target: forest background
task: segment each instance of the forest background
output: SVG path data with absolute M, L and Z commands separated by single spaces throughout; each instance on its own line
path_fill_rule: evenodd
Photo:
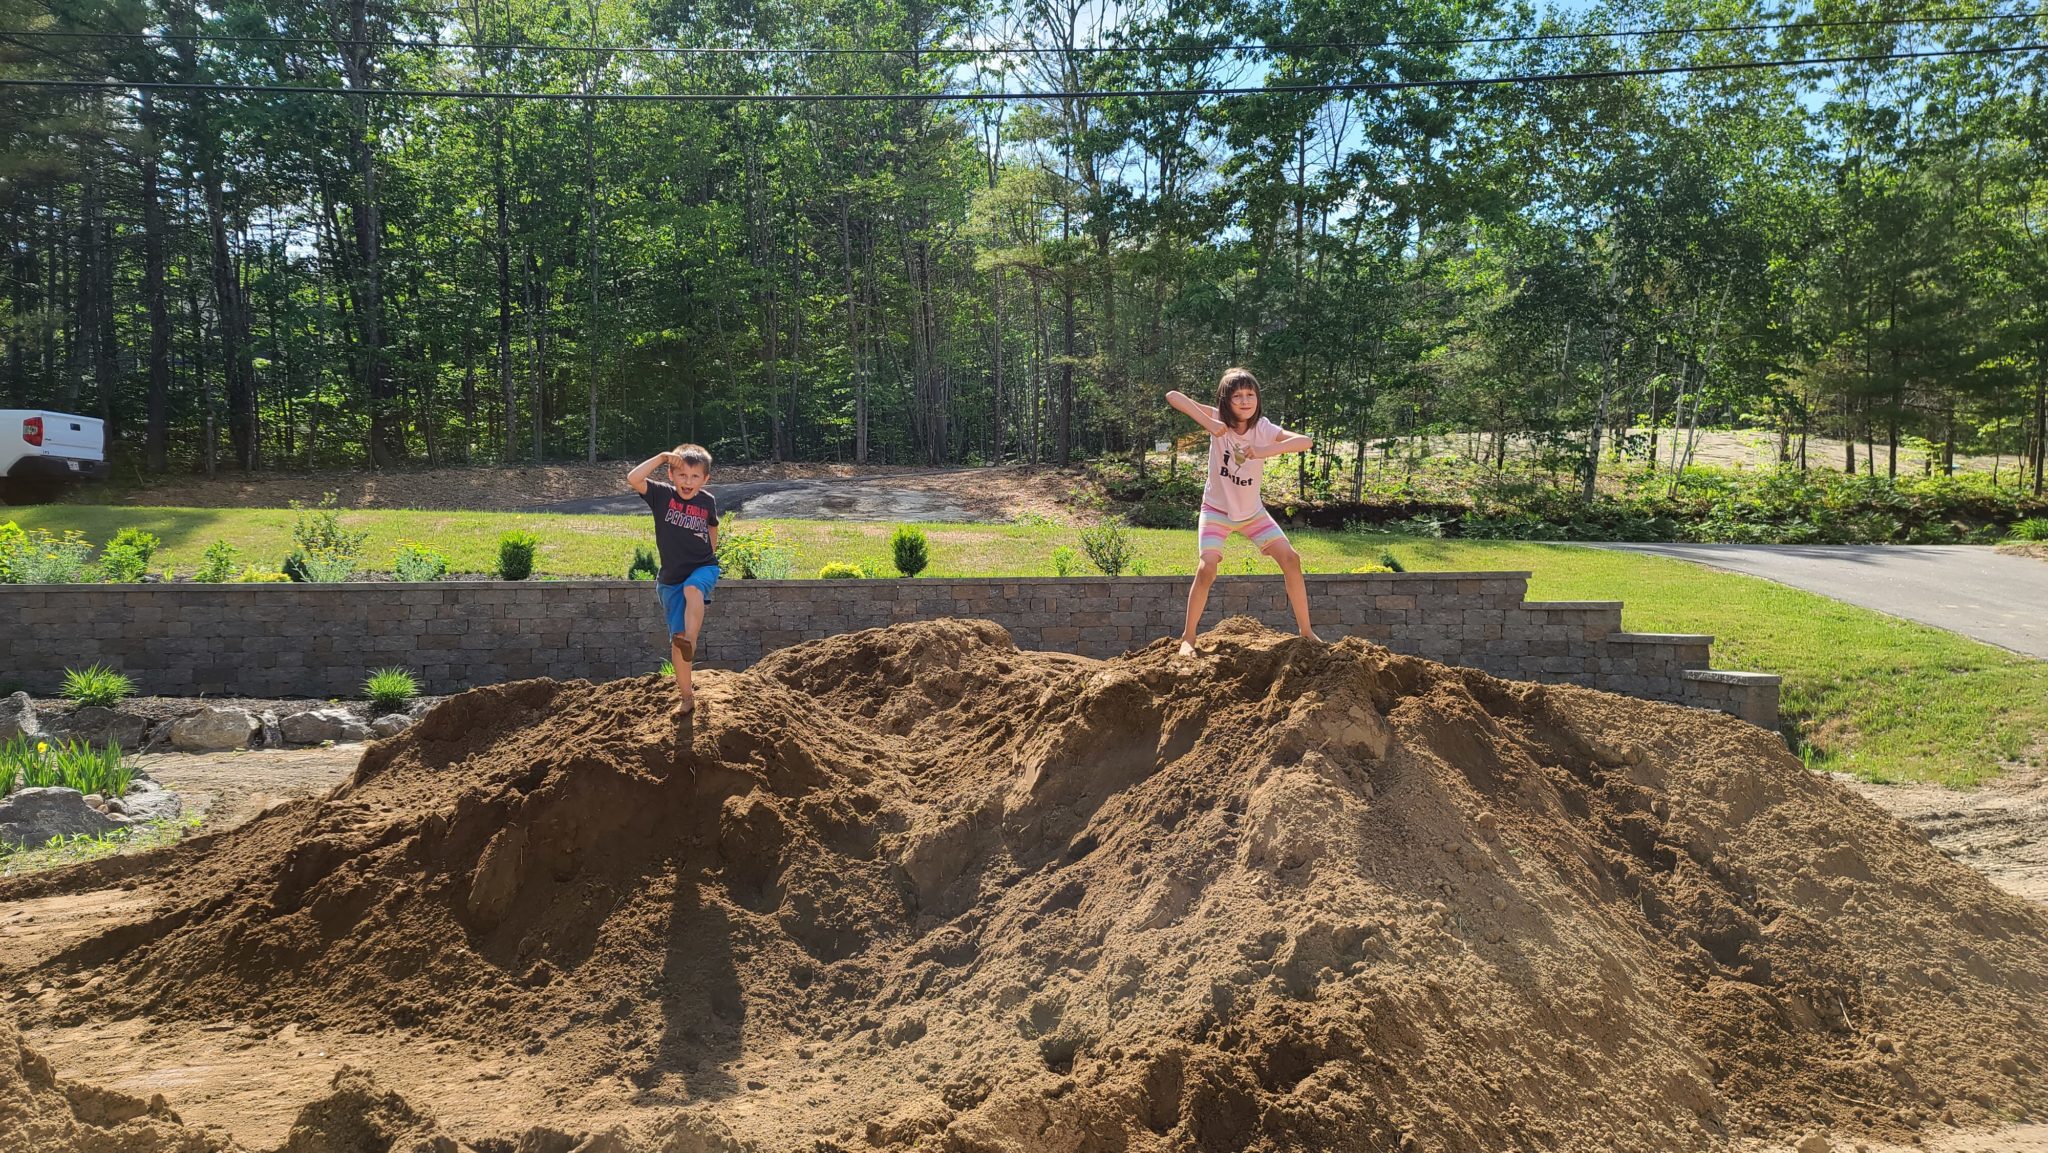
M 2048 55 L 2000 50 L 2048 40 L 2040 13 L 1986 6 L 1616 0 L 1565 13 L 1477 0 L 1201 0 L 1173 5 L 1092 0 L 459 0 L 451 6 L 360 0 L 0 0 L 1 401 L 103 416 L 113 454 L 127 472 L 599 460 L 700 440 L 723 459 L 925 463 L 1124 461 L 1142 484 L 1154 439 L 1187 431 L 1159 400 L 1169 386 L 1203 396 L 1229 363 L 1259 372 L 1271 416 L 1319 438 L 1299 488 L 1357 499 L 1372 447 L 1455 430 L 1483 461 L 1547 468 L 1587 495 L 1616 453 L 1681 470 L 1700 426 L 1765 429 L 1788 467 L 1897 475 L 1902 444 L 1922 444 L 1929 472 L 1995 453 L 2007 491 L 2041 493 L 2048 428 Z M 1500 84 L 1442 84 L 1457 77 L 1634 72 L 1632 76 Z M 1820 59 L 1801 67 L 1723 68 L 1746 61 Z

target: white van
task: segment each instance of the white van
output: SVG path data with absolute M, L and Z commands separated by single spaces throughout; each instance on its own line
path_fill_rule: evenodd
M 65 482 L 105 478 L 108 472 L 103 421 L 99 419 L 52 411 L 0 409 L 0 497 L 11 503 L 32 503 L 49 500 Z

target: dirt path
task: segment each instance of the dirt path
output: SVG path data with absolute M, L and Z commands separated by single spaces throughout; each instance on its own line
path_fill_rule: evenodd
M 1930 842 L 1947 855 L 1982 872 L 2001 887 L 2030 900 L 2048 904 L 2048 769 L 2028 767 L 2014 770 L 1973 791 L 1958 791 L 1931 784 L 1875 785 L 1837 774 L 1836 778 L 1928 836 Z
M 240 825 L 273 805 L 301 797 L 319 795 L 345 780 L 362 756 L 365 746 L 358 744 L 319 748 L 264 750 L 199 754 L 160 753 L 141 756 L 140 763 L 154 778 L 183 797 L 186 814 L 201 816 L 204 831 L 216 831 Z

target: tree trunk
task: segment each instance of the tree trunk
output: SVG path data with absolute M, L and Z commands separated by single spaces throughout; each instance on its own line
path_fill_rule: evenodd
M 146 452 L 148 469 L 159 474 L 166 468 L 170 382 L 169 350 L 171 334 L 166 298 L 166 249 L 165 226 L 159 188 L 159 119 L 149 90 L 142 91 L 140 117 L 144 136 L 139 145 L 142 159 L 142 203 L 145 250 L 145 293 L 149 329 Z
M 353 114 L 351 152 L 357 178 L 355 201 L 352 206 L 359 284 L 356 304 L 365 382 L 371 417 L 369 448 L 373 468 L 400 464 L 408 454 L 399 388 L 389 358 L 384 353 L 381 208 L 371 109 L 366 96 L 352 98 Z M 364 88 L 372 86 L 370 57 L 374 40 L 382 40 L 382 30 L 369 27 L 368 0 L 351 0 L 348 43 L 340 51 L 349 87 Z

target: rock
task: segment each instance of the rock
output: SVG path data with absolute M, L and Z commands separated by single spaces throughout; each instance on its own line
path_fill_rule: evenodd
M 146 790 L 141 782 L 133 782 L 127 794 L 108 803 L 110 812 L 125 816 L 133 822 L 142 822 L 160 820 L 175 820 L 182 815 L 182 800 L 177 793 L 165 790 L 151 782 Z
M 32 788 L 18 790 L 0 802 L 0 842 L 33 847 L 41 846 L 55 836 L 102 835 L 122 824 L 89 807 L 79 790 L 64 788 Z
M 31 699 L 26 692 L 17 691 L 0 703 L 0 740 L 10 739 L 16 736 L 37 737 L 43 733 Z
M 66 740 L 85 741 L 95 745 L 116 744 L 125 751 L 137 751 L 143 747 L 146 723 L 143 718 L 100 706 L 85 706 L 63 715 L 52 717 L 46 726 L 47 730 Z
M 1820 1134 L 1808 1134 L 1801 1137 L 1795 1145 L 1796 1153 L 1832 1153 L 1832 1143 L 1824 1136 Z
M 265 710 L 259 717 L 262 746 L 266 748 L 281 748 L 286 744 L 277 714 L 273 711 Z
M 101 808 L 107 803 L 107 799 L 101 794 L 96 793 L 84 795 L 84 800 L 87 805 L 96 808 Z
M 380 717 L 371 722 L 370 728 L 378 737 L 387 738 L 395 736 L 413 723 L 413 718 L 403 714 L 394 713 Z
M 419 697 L 415 699 L 408 704 L 404 711 L 407 716 L 416 721 L 424 718 L 439 702 L 438 698 Z
M 259 730 L 259 722 L 247 710 L 205 705 L 195 712 L 179 718 L 170 725 L 170 742 L 175 749 L 186 752 L 201 752 L 240 749 L 248 746 L 251 736 Z
M 281 722 L 282 735 L 287 742 L 295 744 L 317 744 L 327 741 L 341 743 L 366 741 L 372 736 L 371 731 L 348 710 L 336 708 L 307 709 L 287 716 Z

